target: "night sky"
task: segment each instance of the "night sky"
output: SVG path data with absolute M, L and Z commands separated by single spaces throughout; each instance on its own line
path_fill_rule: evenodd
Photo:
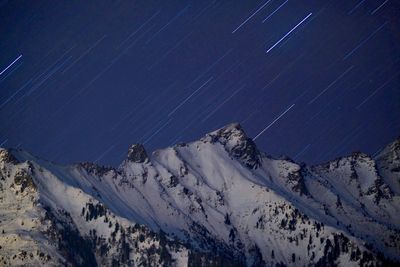
M 239 122 L 262 151 L 274 156 L 286 155 L 298 161 L 316 164 L 359 150 L 373 155 L 400 134 L 400 3 L 396 0 L 340 0 L 200 1 L 4 1 L 0 2 L 0 143 L 2 147 L 22 148 L 40 157 L 63 163 L 90 161 L 117 166 L 125 157 L 130 144 L 143 143 L 149 152 L 181 142 L 186 142 L 198 139 L 206 133 L 232 122 Z

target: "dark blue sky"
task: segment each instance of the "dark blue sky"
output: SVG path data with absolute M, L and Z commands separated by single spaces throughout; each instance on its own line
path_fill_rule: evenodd
M 62 162 L 94 161 L 104 164 L 116 165 L 123 159 L 130 144 L 140 142 L 150 151 L 177 143 L 194 140 L 213 130 L 231 122 L 240 122 L 250 137 L 254 138 L 260 149 L 274 156 L 285 155 L 309 163 L 319 163 L 357 150 L 373 154 L 400 134 L 400 6 L 397 0 L 367 0 L 299 1 L 295 0 L 245 1 L 4 1 L 0 3 L 0 143 L 5 147 L 19 147 L 44 158 Z

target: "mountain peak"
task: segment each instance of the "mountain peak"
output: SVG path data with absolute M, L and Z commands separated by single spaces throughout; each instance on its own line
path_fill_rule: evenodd
M 0 162 L 10 163 L 17 164 L 18 162 L 18 161 L 14 156 L 8 149 L 0 148 Z
M 394 158 L 400 158 L 400 138 L 399 136 L 396 140 L 390 143 L 378 154 L 376 158 L 379 158 L 386 157 L 390 156 Z
M 394 266 L 400 259 L 398 211 L 400 191 L 398 161 L 383 160 L 378 166 L 366 155 L 359 152 L 332 162 L 327 166 L 306 167 L 289 161 L 267 158 L 257 149 L 252 139 L 247 136 L 239 124 L 229 124 L 184 147 L 176 147 L 158 150 L 149 158 L 142 144 L 134 144 L 129 149 L 127 157 L 118 170 L 91 163 L 82 163 L 72 168 L 47 162 L 22 151 L 0 149 L 0 203 L 4 211 L 0 224 L 0 247 L 7 265 L 72 265 L 97 266 L 119 265 L 208 266 L 215 262 L 222 266 L 266 266 L 285 265 L 338 266 L 358 265 Z M 389 265 L 383 257 L 397 261 Z M 15 157 L 20 163 L 9 163 Z M 395 145 L 390 151 L 398 152 Z
M 130 146 L 127 156 L 128 160 L 137 163 L 141 163 L 145 162 L 148 158 L 147 153 L 143 145 L 141 144 L 134 144 Z
M 243 129 L 239 123 L 233 123 L 225 126 L 206 135 L 205 137 L 201 139 L 203 142 L 220 143 L 224 146 L 227 151 L 233 156 L 238 159 L 249 168 L 256 168 L 260 165 L 261 155 L 255 144 L 252 139 L 248 137 Z
M 212 143 L 220 141 L 220 142 L 224 143 L 228 140 L 239 142 L 244 140 L 248 138 L 245 132 L 242 127 L 239 123 L 232 123 L 225 126 L 207 134 L 206 135 L 205 137 L 200 140 L 208 142 L 207 141 Z

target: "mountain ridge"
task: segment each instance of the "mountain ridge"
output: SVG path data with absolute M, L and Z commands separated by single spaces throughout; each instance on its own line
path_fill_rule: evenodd
M 93 257 L 85 260 L 100 265 L 116 264 L 129 266 L 141 263 L 145 265 L 210 266 L 217 263 L 228 266 L 234 264 L 251 266 L 290 265 L 343 265 L 382 264 L 389 260 L 399 261 L 400 240 L 399 225 L 400 198 L 398 190 L 399 176 L 396 167 L 399 161 L 399 140 L 394 141 L 374 159 L 364 154 L 357 153 L 318 165 L 309 166 L 289 160 L 273 158 L 260 151 L 238 123 L 233 123 L 210 133 L 197 141 L 155 151 L 149 156 L 142 145 L 132 145 L 125 160 L 116 168 L 100 166 L 92 163 L 81 163 L 65 166 L 38 159 L 23 151 L 0 149 L 0 158 L 4 187 L 18 188 L 18 198 L 31 188 L 38 204 L 43 205 L 49 217 L 70 226 L 78 243 L 91 242 L 87 247 Z M 150 255 L 147 250 L 135 245 L 138 239 L 132 229 L 142 234 L 155 248 Z M 79 265 L 80 253 L 72 251 L 69 256 L 51 257 L 74 265 Z M 16 215 L 11 221 L 16 231 L 22 227 Z M 15 197 L 1 190 L 2 202 Z M 12 265 L 13 259 L 3 255 L 0 248 L 1 259 Z M 62 236 L 62 230 L 50 227 L 54 233 Z M 114 228 L 117 222 L 123 226 L 124 232 Z M 32 179 L 21 179 L 19 172 Z M 114 220 L 109 228 L 110 217 Z M 2 236 L 0 244 L 6 242 Z M 43 235 L 42 229 L 36 236 Z M 36 207 L 30 201 L 29 207 Z M 53 251 L 48 255 L 58 255 Z M 125 246 L 125 252 L 119 249 Z

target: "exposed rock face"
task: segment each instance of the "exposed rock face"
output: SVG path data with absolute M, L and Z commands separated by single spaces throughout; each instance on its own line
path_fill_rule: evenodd
M 6 163 L 10 163 L 17 164 L 18 162 L 18 161 L 12 154 L 9 150 L 0 148 L 0 161 Z
M 134 144 L 129 148 L 127 157 L 128 159 L 129 160 L 136 163 L 141 163 L 145 162 L 148 158 L 146 151 L 143 145 L 141 144 Z
M 307 176 L 308 172 L 307 168 L 304 166 L 299 166 L 299 168 L 293 172 L 289 173 L 287 176 L 287 185 L 291 186 L 292 190 L 295 192 L 297 192 L 301 195 L 309 195 L 305 182 L 305 177 Z
M 202 140 L 206 141 L 217 142 L 221 143 L 231 155 L 242 162 L 246 166 L 253 169 L 257 168 L 260 164 L 261 153 L 258 150 L 255 144 L 251 138 L 247 137 L 245 132 L 242 128 L 239 123 L 233 123 L 216 131 L 209 134 L 204 138 Z
M 114 168 L 106 166 L 102 166 L 89 162 L 82 162 L 84 163 L 79 163 L 78 166 L 82 168 L 88 172 L 88 173 L 99 176 L 103 176 L 109 172 L 116 172 L 116 170 Z
M 397 138 L 395 141 L 382 150 L 380 154 L 377 155 L 376 159 L 376 163 L 380 172 L 382 175 L 386 183 L 390 185 L 390 189 L 397 194 L 400 194 L 400 138 Z
M 207 135 L 199 141 L 155 151 L 149 158 L 142 145 L 134 145 L 129 149 L 128 158 L 117 168 L 102 167 L 91 163 L 63 166 L 36 159 L 24 152 L 0 150 L 0 265 L 55 266 L 283 266 L 392 266 L 400 263 L 400 194 L 398 189 L 399 175 L 396 168 L 399 161 L 399 146 L 397 141 L 387 147 L 374 159 L 362 153 L 357 153 L 317 166 L 306 166 L 285 158 L 274 159 L 260 152 L 238 124 L 232 124 Z

